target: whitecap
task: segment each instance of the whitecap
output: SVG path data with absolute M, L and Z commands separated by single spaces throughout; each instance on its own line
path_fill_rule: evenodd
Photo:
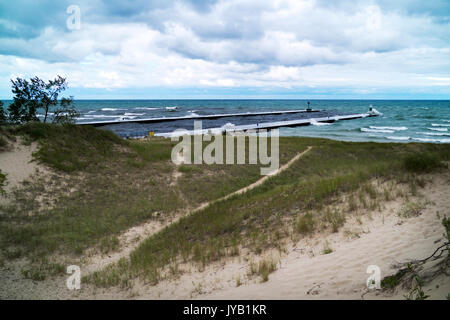
M 235 127 L 236 126 L 232 123 L 229 122 L 224 125 L 220 127 L 223 129 L 230 129 Z
M 435 142 L 446 143 L 450 143 L 450 139 L 437 139 L 421 138 L 414 138 L 414 140 L 422 142 Z
M 361 128 L 360 130 L 363 132 L 381 133 L 393 133 L 396 131 L 392 130 L 387 130 L 375 129 Z
M 417 134 L 420 134 L 434 136 L 450 136 L 450 133 L 442 132 L 417 132 Z
M 428 128 L 428 130 L 436 131 L 445 132 L 449 130 L 446 128 Z
M 408 130 L 408 128 L 403 126 L 404 127 L 392 127 L 386 126 L 382 127 L 374 126 L 370 126 L 371 129 L 382 130 L 388 130 L 401 131 Z
M 121 110 L 125 110 L 127 109 L 113 108 L 102 108 L 101 111 L 114 111 Z
M 92 115 L 92 117 L 97 118 L 116 118 L 119 116 L 115 115 Z
M 137 107 L 133 109 L 138 110 L 158 110 L 162 108 L 150 107 Z
M 450 127 L 450 124 L 437 124 L 433 123 L 432 126 L 435 127 L 442 127 L 440 126 L 446 127 Z
M 332 124 L 330 123 L 317 122 L 316 120 L 311 120 L 311 121 L 310 123 L 315 126 L 319 126 L 330 125 Z
M 124 113 L 124 116 L 141 116 L 145 114 L 146 113 Z
M 83 120 L 94 120 L 94 118 L 90 117 L 78 117 L 80 118 L 76 118 L 74 119 L 78 121 Z
M 396 140 L 405 141 L 410 140 L 410 137 L 394 136 L 386 136 L 386 138 L 392 140 Z

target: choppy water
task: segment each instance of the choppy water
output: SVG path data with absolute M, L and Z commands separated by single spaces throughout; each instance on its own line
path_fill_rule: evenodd
M 450 143 L 450 100 L 440 101 L 405 100 L 311 100 L 311 108 L 336 112 L 343 114 L 367 112 L 370 105 L 384 114 L 380 117 L 366 118 L 348 121 L 338 121 L 332 124 L 280 129 L 280 134 L 287 136 L 299 136 L 322 137 L 340 140 L 354 141 L 407 142 L 413 141 L 418 142 Z M 79 122 L 114 120 L 162 117 L 189 116 L 212 114 L 258 112 L 284 110 L 305 109 L 307 105 L 307 100 L 77 100 L 76 105 L 81 114 Z M 131 124 L 119 129 L 134 131 L 142 129 L 151 130 L 151 125 Z M 278 121 L 277 116 L 263 118 L 265 122 Z M 238 119 L 224 118 L 224 122 L 237 124 Z M 289 114 L 287 120 L 294 120 L 299 117 L 295 114 Z M 116 131 L 119 127 L 110 126 L 109 129 Z M 262 119 L 253 119 L 256 123 Z

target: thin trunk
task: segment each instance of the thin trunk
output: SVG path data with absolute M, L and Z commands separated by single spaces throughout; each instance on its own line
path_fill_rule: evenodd
M 45 112 L 44 123 L 46 123 L 48 111 L 49 107 L 47 106 L 46 105 Z

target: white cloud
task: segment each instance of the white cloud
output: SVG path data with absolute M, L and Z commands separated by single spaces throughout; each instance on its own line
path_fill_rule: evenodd
M 372 92 L 378 88 L 449 86 L 450 61 L 449 25 L 429 15 L 409 15 L 398 9 L 387 9 L 376 2 L 345 2 L 340 5 L 324 5 L 321 1 L 309 0 L 301 1 L 287 0 L 269 1 L 229 0 L 219 2 L 205 10 L 196 10 L 193 6 L 176 2 L 173 6 L 142 12 L 137 21 L 107 23 L 83 22 L 81 30 L 72 32 L 51 26 L 46 27 L 37 38 L 3 38 L 0 59 L 0 94 L 9 91 L 9 78 L 16 74 L 52 78 L 57 74 L 67 76 L 71 86 L 79 88 L 101 88 L 105 89 L 166 86 L 170 88 L 189 87 L 281 87 L 285 88 L 306 87 L 348 87 L 360 92 Z M 144 20 L 154 16 L 159 13 L 160 22 Z

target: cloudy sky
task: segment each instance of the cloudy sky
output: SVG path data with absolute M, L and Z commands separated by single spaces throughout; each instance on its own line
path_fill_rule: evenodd
M 450 0 L 395 0 L 364 1 L 352 0 L 331 1 L 325 0 L 184 0 L 180 1 L 66 0 L 0 0 L 0 98 L 11 98 L 9 78 L 37 75 L 47 80 L 59 74 L 68 78 L 71 93 L 77 98 L 341 98 L 387 98 L 450 99 Z M 73 29 L 76 18 L 66 10 L 73 4 L 80 8 L 80 28 Z

